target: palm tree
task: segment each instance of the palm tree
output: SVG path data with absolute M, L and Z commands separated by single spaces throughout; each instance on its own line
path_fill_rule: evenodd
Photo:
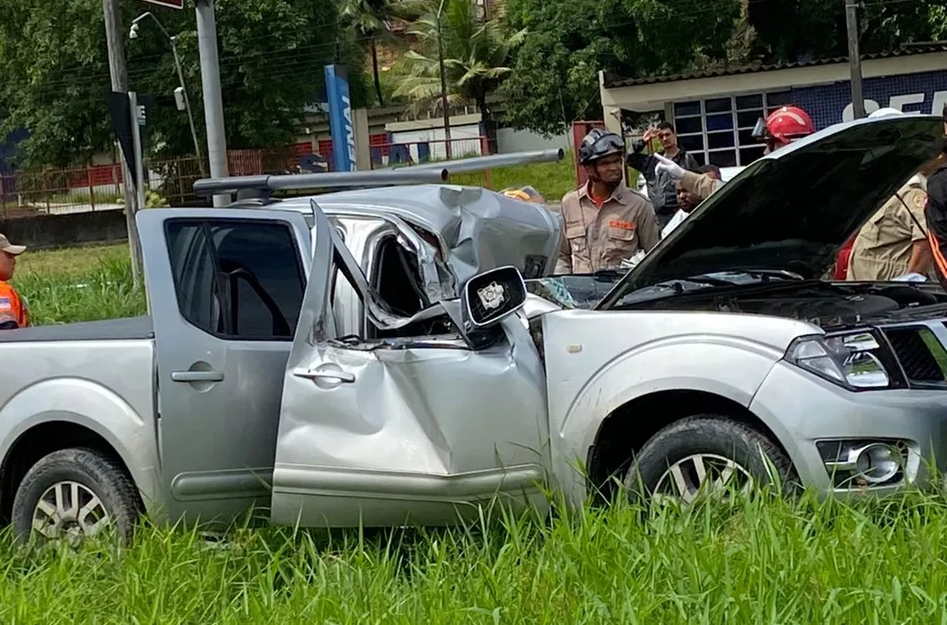
M 509 66 L 512 53 L 525 37 L 525 29 L 509 35 L 496 17 L 485 21 L 477 16 L 471 0 L 444 0 L 445 4 L 440 22 L 444 61 L 448 107 L 470 103 L 475 103 L 490 134 L 491 130 L 487 97 L 512 70 Z M 418 48 L 407 52 L 401 62 L 402 79 L 394 95 L 408 97 L 412 103 L 409 110 L 415 113 L 425 110 L 435 113 L 445 105 L 441 96 L 440 72 L 438 54 L 438 26 L 437 11 L 440 4 L 439 0 L 428 0 L 425 15 L 414 23 L 407 32 L 418 39 Z
M 360 33 L 368 39 L 372 60 L 374 84 L 379 106 L 384 106 L 379 74 L 377 45 L 380 40 L 391 39 L 391 30 L 392 22 L 396 19 L 412 19 L 420 14 L 416 0 L 342 0 L 340 7 L 341 16 Z

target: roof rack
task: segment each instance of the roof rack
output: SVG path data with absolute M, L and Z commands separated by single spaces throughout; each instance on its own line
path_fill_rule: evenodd
M 475 172 L 494 168 L 563 160 L 564 150 L 554 149 L 485 156 L 426 164 L 394 167 L 381 170 L 304 174 L 235 176 L 219 178 L 206 178 L 197 180 L 193 187 L 195 195 L 201 197 L 237 193 L 237 202 L 253 204 L 266 204 L 272 201 L 271 196 L 273 191 L 353 187 L 375 187 L 406 184 L 424 184 L 446 182 L 451 174 Z
M 563 159 L 565 152 L 561 149 L 556 149 L 529 151 L 506 154 L 491 155 L 426 164 L 402 166 L 398 166 L 390 169 L 392 171 L 404 171 L 408 170 L 423 171 L 446 169 L 449 174 L 454 174 L 476 172 L 494 168 L 550 162 L 557 162 Z
M 443 182 L 448 178 L 448 171 L 442 167 L 416 170 L 385 170 L 277 175 L 258 175 L 200 179 L 195 182 L 193 187 L 195 195 L 202 197 L 237 192 L 240 199 L 253 198 L 267 199 L 273 191 L 345 187 L 381 186 L 396 184 L 419 184 Z

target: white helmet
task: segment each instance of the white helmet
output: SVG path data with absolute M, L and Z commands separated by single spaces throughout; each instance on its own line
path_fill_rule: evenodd
M 900 116 L 904 114 L 903 112 L 897 109 L 890 107 L 884 107 L 880 108 L 868 115 L 868 118 L 875 118 L 894 115 Z

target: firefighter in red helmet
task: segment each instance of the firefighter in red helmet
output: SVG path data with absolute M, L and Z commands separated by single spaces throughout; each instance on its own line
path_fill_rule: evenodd
M 752 138 L 766 143 L 764 153 L 768 154 L 788 145 L 794 141 L 814 133 L 815 129 L 810 117 L 803 109 L 795 106 L 784 106 L 772 112 L 767 118 L 758 121 L 752 132 Z M 681 181 L 682 186 L 700 203 L 724 183 L 705 174 L 697 174 L 683 170 L 672 161 L 659 155 L 654 156 L 659 162 L 655 170 L 665 171 L 673 178 Z
M 795 106 L 784 106 L 772 112 L 767 118 L 758 120 L 752 134 L 755 139 L 765 142 L 766 146 L 764 153 L 768 154 L 798 139 L 814 133 L 815 129 L 810 117 L 803 109 Z

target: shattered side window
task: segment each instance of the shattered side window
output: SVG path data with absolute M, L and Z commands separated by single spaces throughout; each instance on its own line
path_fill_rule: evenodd
M 405 248 L 395 236 L 385 236 L 378 246 L 372 283 L 375 292 L 394 314 L 404 317 L 409 317 L 432 305 L 422 287 L 417 256 Z

